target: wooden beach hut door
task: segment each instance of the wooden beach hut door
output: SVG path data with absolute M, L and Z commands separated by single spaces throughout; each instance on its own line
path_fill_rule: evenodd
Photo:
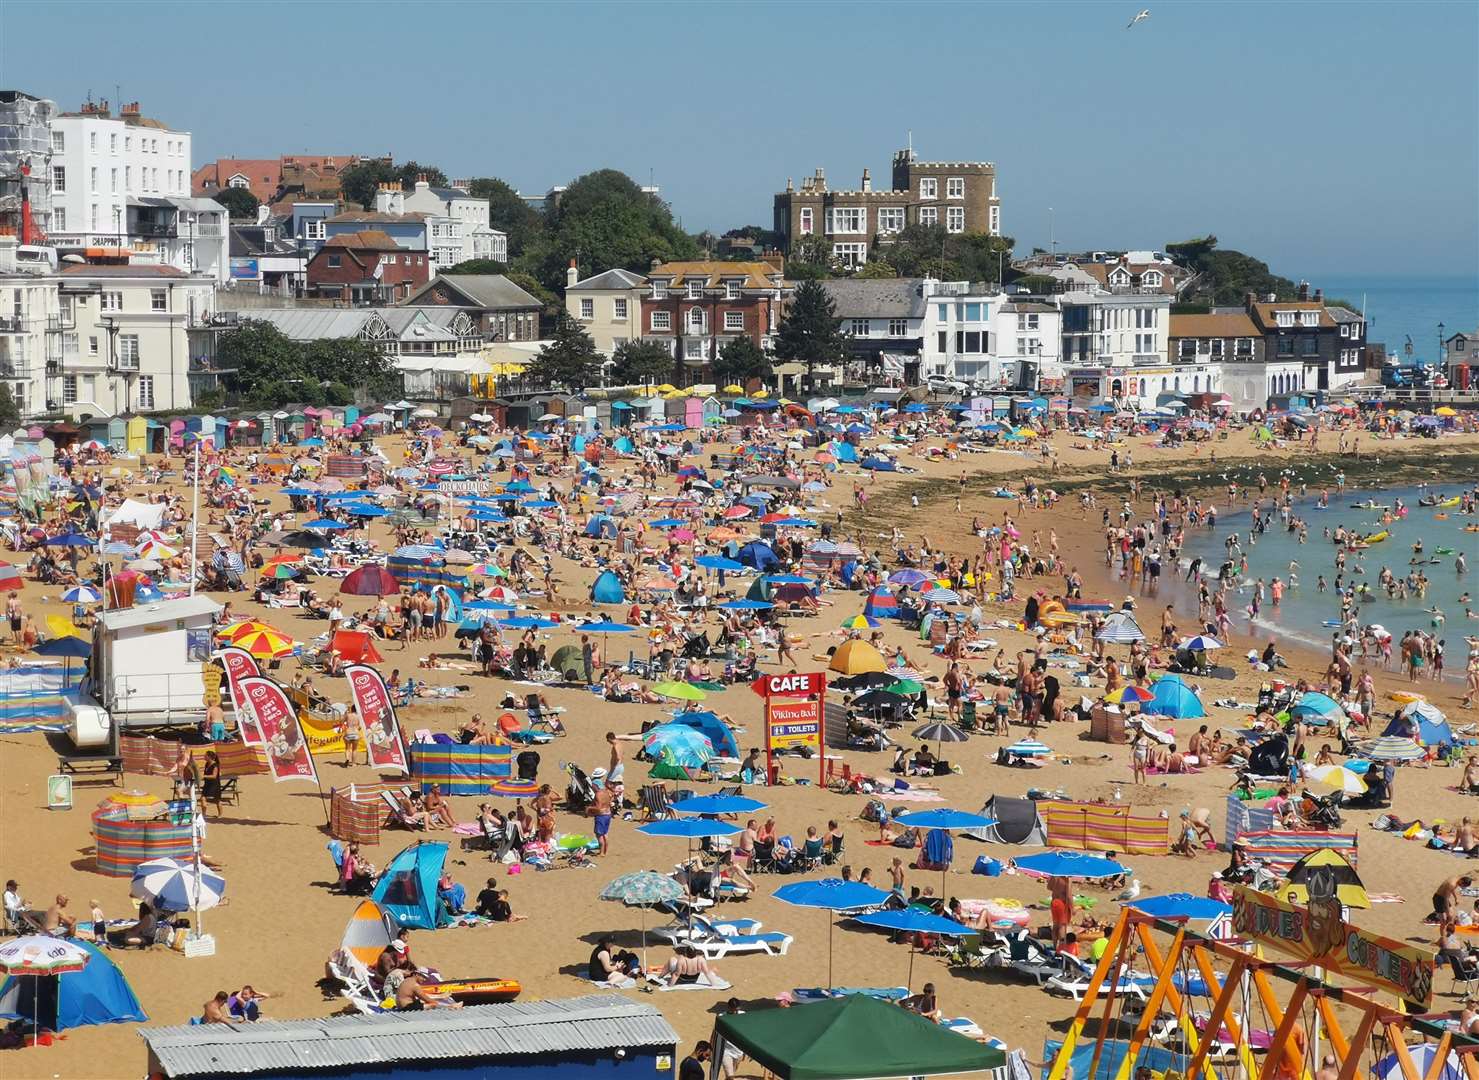
M 120 417 L 114 417 L 107 422 L 107 436 L 104 441 L 115 451 L 126 451 L 128 447 L 128 421 Z

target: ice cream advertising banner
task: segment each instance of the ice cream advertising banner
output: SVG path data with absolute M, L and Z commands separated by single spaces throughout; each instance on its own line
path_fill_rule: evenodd
M 407 772 L 407 756 L 388 688 L 377 670 L 367 665 L 349 665 L 345 670 L 354 703 L 364 730 L 364 739 L 370 765 L 377 769 Z
M 267 753 L 268 766 L 276 781 L 295 780 L 317 780 L 309 747 L 300 728 L 295 709 L 283 689 L 270 679 L 262 677 L 249 677 L 238 683 L 245 702 L 245 708 L 261 734 Z
M 231 645 L 219 650 L 233 703 L 237 712 L 239 728 L 243 742 L 250 746 L 262 743 L 261 733 L 250 720 L 241 688 L 241 680 L 261 676 L 261 671 L 254 657 L 245 650 Z

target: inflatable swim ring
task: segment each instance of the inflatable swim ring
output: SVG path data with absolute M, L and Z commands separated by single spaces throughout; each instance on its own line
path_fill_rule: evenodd
M 1388 699 L 1394 702 L 1402 704 L 1425 701 L 1425 698 L 1423 694 L 1406 691 L 1393 691 L 1388 694 Z

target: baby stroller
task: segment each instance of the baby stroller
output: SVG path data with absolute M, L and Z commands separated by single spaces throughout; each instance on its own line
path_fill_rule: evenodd
M 566 806 L 569 811 L 583 814 L 594 801 L 595 789 L 585 772 L 578 766 L 573 763 L 562 763 L 562 767 L 569 776 L 566 792 Z
M 1337 791 L 1325 796 L 1319 796 L 1304 790 L 1302 794 L 1300 812 L 1305 822 L 1318 829 L 1330 830 L 1340 828 L 1342 821 L 1339 809 L 1342 804 L 1342 793 Z

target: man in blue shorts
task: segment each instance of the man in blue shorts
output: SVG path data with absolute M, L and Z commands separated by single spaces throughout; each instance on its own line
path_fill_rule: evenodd
M 592 809 L 594 816 L 594 830 L 599 846 L 598 854 L 605 855 L 608 851 L 607 835 L 611 824 L 613 799 L 609 785 L 602 784 L 596 788 Z

